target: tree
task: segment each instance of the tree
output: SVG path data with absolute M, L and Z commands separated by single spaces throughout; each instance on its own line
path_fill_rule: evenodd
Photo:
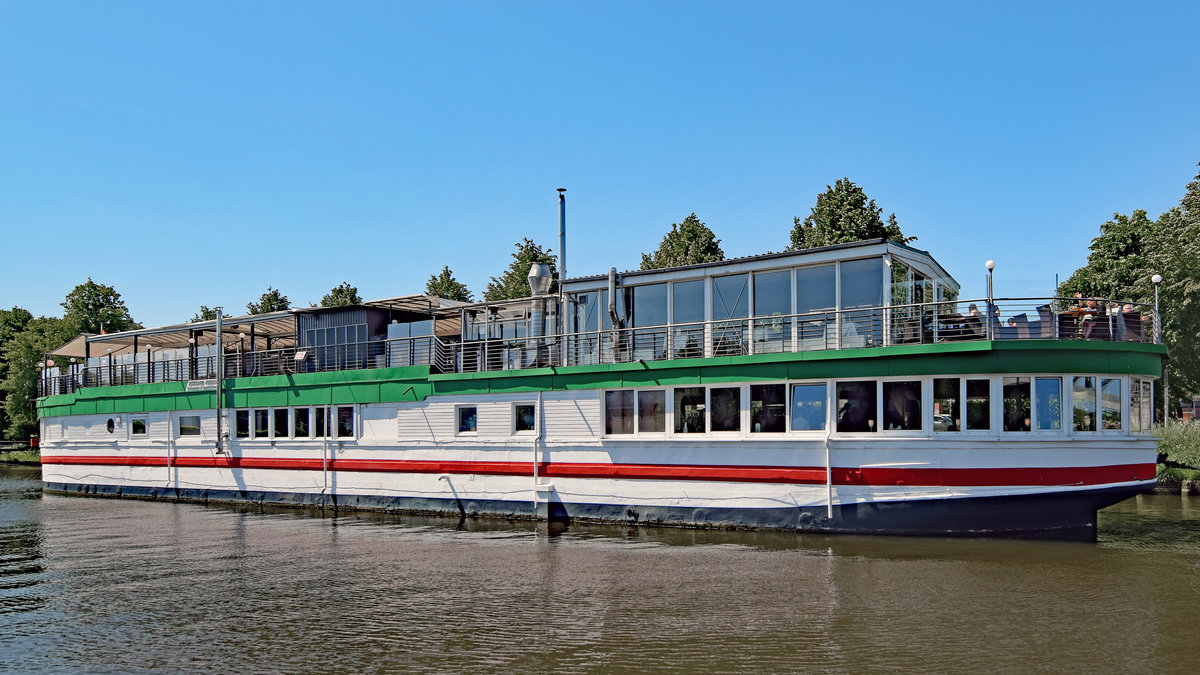
M 3 358 L 7 365 L 6 374 L 0 386 L 7 394 L 4 406 L 9 422 L 4 431 L 5 437 L 11 439 L 27 439 L 37 427 L 37 416 L 31 405 L 37 395 L 37 387 L 46 353 L 62 346 L 77 333 L 75 326 L 64 319 L 39 317 L 29 321 L 23 331 L 14 335 L 3 348 Z
M 539 262 L 547 264 L 553 277 L 557 276 L 556 258 L 549 249 L 545 250 L 527 237 L 515 244 L 517 252 L 512 254 L 513 260 L 508 269 L 499 277 L 491 277 L 484 291 L 484 300 L 489 302 L 530 296 L 532 292 L 528 283 L 527 276 L 532 264 Z M 550 294 L 557 293 L 557 281 L 551 283 Z
M 430 277 L 426 285 L 426 294 L 450 300 L 469 302 L 473 300 L 472 294 L 466 286 L 455 279 L 449 267 L 445 265 L 440 273 Z
M 253 302 L 247 304 L 246 307 L 249 314 L 262 314 L 289 309 L 290 307 L 290 302 L 287 297 L 281 294 L 279 290 L 273 288 L 269 286 L 267 292 L 263 293 L 257 303 Z
M 65 310 L 63 319 L 74 333 L 81 333 L 97 334 L 123 331 L 142 327 L 134 321 L 119 294 L 113 287 L 96 283 L 89 277 L 87 282 L 76 286 L 66 297 L 61 305 Z
M 320 307 L 340 307 L 361 304 L 363 300 L 359 295 L 356 287 L 352 286 L 347 282 L 343 282 L 323 296 L 320 303 Z
M 0 310 L 0 382 L 2 383 L 7 373 L 7 363 L 4 354 L 4 347 L 17 335 L 22 332 L 33 318 L 32 314 L 23 308 L 14 306 L 11 310 Z M 8 417 L 3 405 L 7 397 L 7 390 L 0 384 L 0 433 L 8 429 Z
M 191 318 L 190 323 L 194 323 L 203 321 L 214 320 L 217 312 L 216 308 L 211 308 L 206 305 L 201 305 L 197 313 Z
M 794 220 L 789 251 L 871 239 L 880 238 L 904 244 L 916 240 L 916 237 L 905 237 L 901 231 L 894 213 L 888 216 L 886 224 L 882 218 L 882 209 L 877 207 L 873 199 L 868 200 L 863 190 L 847 178 L 842 178 L 819 195 L 810 215 L 801 221 L 797 216 Z
M 652 254 L 641 254 L 641 270 L 648 270 L 725 260 L 725 256 L 712 230 L 699 220 L 694 212 L 679 223 L 672 223 L 670 231 L 665 235 L 656 251 Z
M 1200 334 L 1200 174 L 1189 185 L 1180 204 L 1151 221 L 1144 210 L 1136 210 L 1129 217 L 1118 213 L 1100 227 L 1100 235 L 1092 240 L 1087 265 L 1075 271 L 1058 289 L 1059 296 L 1069 296 L 1077 292 L 1086 297 L 1133 301 L 1150 306 L 1154 301 L 1154 286 L 1150 278 L 1155 274 L 1163 275 L 1160 290 L 1163 341 L 1170 350 L 1169 370 L 1172 401 L 1200 393 L 1200 353 L 1196 348 L 1196 336 Z

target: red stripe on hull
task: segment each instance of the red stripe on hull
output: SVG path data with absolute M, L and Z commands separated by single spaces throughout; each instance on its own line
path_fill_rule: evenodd
M 1124 464 L 1120 465 L 1069 467 L 937 468 L 833 467 L 833 484 L 851 486 L 947 486 L 970 487 L 993 486 L 1049 486 L 1098 485 L 1150 480 L 1156 476 L 1155 464 Z M 162 457 L 87 456 L 42 456 L 42 464 L 71 465 L 292 470 L 408 473 L 467 474 L 533 477 L 532 464 L 527 462 L 480 462 L 458 461 L 333 459 L 323 463 L 321 459 L 218 457 L 207 458 L 183 457 L 169 459 Z M 549 478 L 589 478 L 717 481 L 802 484 L 826 484 L 825 467 L 799 467 L 577 463 L 541 463 L 537 474 Z

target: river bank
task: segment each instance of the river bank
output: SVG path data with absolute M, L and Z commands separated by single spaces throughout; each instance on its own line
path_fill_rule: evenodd
M 40 452 L 27 446 L 21 448 L 0 450 L 0 463 L 6 464 L 27 465 L 40 465 Z

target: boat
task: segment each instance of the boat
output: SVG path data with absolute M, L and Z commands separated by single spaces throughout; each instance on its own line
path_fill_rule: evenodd
M 1153 399 L 1166 356 L 1156 307 L 1099 298 L 1002 298 L 988 297 L 960 299 L 960 285 L 928 252 L 891 241 L 873 240 L 679 267 L 565 278 L 556 290 L 544 264 L 531 267 L 532 297 L 488 303 L 463 303 L 413 294 L 335 308 L 304 308 L 99 335 L 83 335 L 47 356 L 38 402 L 44 488 L 52 493 L 209 502 L 230 502 L 553 521 L 899 535 L 1033 537 L 1086 540 L 1096 538 L 1097 510 L 1154 487 Z

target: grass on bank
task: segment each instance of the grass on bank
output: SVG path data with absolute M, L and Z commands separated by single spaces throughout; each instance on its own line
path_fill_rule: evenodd
M 1177 420 L 1170 420 L 1164 425 L 1156 425 L 1154 432 L 1159 439 L 1158 458 L 1158 478 L 1160 482 L 1180 482 L 1190 480 L 1200 480 L 1200 422 Z
M 34 449 L 26 448 L 26 449 L 6 451 L 0 451 L 0 463 L 35 464 L 40 464 L 40 455 L 38 451 Z

